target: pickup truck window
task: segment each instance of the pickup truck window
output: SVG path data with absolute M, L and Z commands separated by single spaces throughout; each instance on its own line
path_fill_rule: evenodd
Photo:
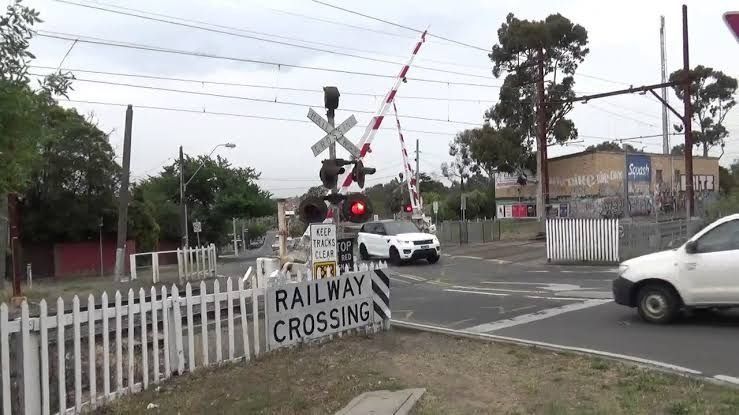
M 717 252 L 731 250 L 739 250 L 739 220 L 733 220 L 724 223 L 711 230 L 697 240 L 697 253 L 704 253 Z

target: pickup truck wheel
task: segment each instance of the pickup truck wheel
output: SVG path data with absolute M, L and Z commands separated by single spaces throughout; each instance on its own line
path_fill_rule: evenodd
M 360 253 L 360 258 L 365 261 L 370 259 L 370 257 L 366 247 L 363 243 L 362 245 L 361 243 L 359 251 Z
M 402 265 L 402 261 L 400 255 L 398 251 L 395 247 L 391 247 L 389 253 L 389 259 L 391 264 L 397 266 L 398 266 Z
M 637 305 L 639 314 L 644 320 L 652 323 L 663 324 L 669 323 L 676 317 L 679 307 L 679 300 L 676 293 L 670 287 L 663 285 L 646 285 L 639 290 L 638 295 L 638 303 Z

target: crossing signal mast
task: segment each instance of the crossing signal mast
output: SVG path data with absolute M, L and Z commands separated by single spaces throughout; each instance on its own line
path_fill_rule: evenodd
M 352 165 L 351 178 L 360 188 L 364 187 L 366 176 L 376 173 L 376 168 L 366 167 L 360 157 L 360 150 L 344 137 L 344 133 L 357 124 L 356 119 L 352 116 L 338 126 L 334 128 L 334 112 L 338 107 L 340 94 L 337 87 L 324 87 L 324 104 L 327 110 L 327 120 L 324 120 L 321 116 L 311 109 L 307 117 L 328 134 L 312 146 L 315 157 L 328 148 L 330 158 L 322 160 L 319 175 L 322 184 L 330 193 L 322 198 L 314 197 L 307 198 L 299 205 L 299 215 L 304 222 L 309 223 L 324 222 L 329 216 L 329 210 L 325 202 L 329 203 L 333 210 L 332 218 L 342 217 L 346 220 L 357 223 L 365 222 L 372 214 L 371 204 L 365 195 L 358 193 L 344 194 L 337 191 L 339 176 L 347 172 L 345 166 Z M 352 155 L 352 159 L 347 160 L 336 157 L 336 143 L 338 143 Z

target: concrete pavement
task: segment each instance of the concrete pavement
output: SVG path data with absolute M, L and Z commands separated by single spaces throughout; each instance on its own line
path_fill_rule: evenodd
M 614 267 L 553 266 L 528 260 L 503 262 L 519 254 L 505 255 L 486 253 L 478 248 L 478 252 L 453 251 L 436 265 L 422 263 L 393 268 L 391 276 L 393 319 L 477 334 L 502 336 L 533 342 L 539 342 L 624 358 L 633 358 L 665 367 L 676 367 L 687 372 L 739 383 L 739 356 L 735 352 L 739 339 L 739 311 L 716 314 L 708 312 L 686 317 L 672 325 L 658 326 L 641 322 L 635 310 L 610 302 L 610 283 L 618 270 Z

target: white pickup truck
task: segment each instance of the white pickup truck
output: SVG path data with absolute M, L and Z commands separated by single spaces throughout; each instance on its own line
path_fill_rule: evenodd
M 361 258 L 365 260 L 372 258 L 388 259 L 392 265 L 399 265 L 406 261 L 424 259 L 434 265 L 440 258 L 440 243 L 435 235 L 421 232 L 414 223 L 407 221 L 388 220 L 384 221 L 367 222 L 363 225 L 358 234 L 357 241 Z
M 676 317 L 679 311 L 685 309 L 730 308 L 739 306 L 739 214 L 734 214 L 717 220 L 699 232 L 678 248 L 634 258 L 621 263 L 618 277 L 612 282 L 615 303 L 637 308 L 640 315 L 644 320 L 655 323 L 667 323 Z

